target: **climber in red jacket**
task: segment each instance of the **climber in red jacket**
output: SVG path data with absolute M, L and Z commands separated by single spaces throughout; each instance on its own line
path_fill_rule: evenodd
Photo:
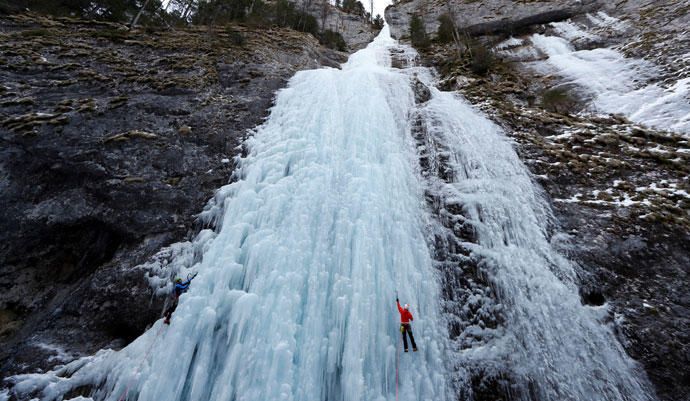
M 404 352 L 408 352 L 407 335 L 409 335 L 413 350 L 415 352 L 417 351 L 417 347 L 415 342 L 411 328 L 410 322 L 414 320 L 413 316 L 409 310 L 409 305 L 405 304 L 402 308 L 397 297 L 396 299 L 397 306 L 400 314 L 401 322 L 400 330 L 402 334 L 403 343 L 404 347 Z

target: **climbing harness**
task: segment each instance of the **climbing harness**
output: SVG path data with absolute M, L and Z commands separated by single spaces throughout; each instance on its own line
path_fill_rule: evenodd
M 126 387 L 124 392 L 118 400 L 119 401 L 123 401 L 125 400 L 137 373 L 143 364 L 148 358 L 153 348 L 154 343 L 155 344 L 165 325 L 162 323 L 159 329 L 148 348 L 148 350 L 141 361 L 137 367 L 134 371 Z

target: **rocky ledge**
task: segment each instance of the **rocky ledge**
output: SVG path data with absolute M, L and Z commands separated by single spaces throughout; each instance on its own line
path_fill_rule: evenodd
M 277 90 L 298 70 L 338 65 L 347 55 L 321 47 L 313 36 L 285 29 L 271 29 L 234 25 L 214 29 L 203 27 L 169 30 L 129 30 L 118 24 L 24 14 L 0 17 L 0 249 L 0 285 L 5 289 L 0 296 L 0 369 L 3 375 L 41 370 L 108 346 L 119 347 L 136 337 L 161 313 L 163 299 L 154 295 L 141 270 L 135 269 L 163 246 L 192 237 L 199 229 L 195 218 L 214 191 L 229 180 L 247 130 L 262 122 Z
M 414 0 L 403 0 L 386 9 L 386 20 L 390 26 L 391 35 L 395 38 L 404 38 L 409 36 L 408 28 L 411 16 L 417 13 L 422 19 L 428 32 L 436 32 L 440 24 L 439 17 L 444 14 L 449 14 L 456 22 L 460 30 L 473 34 L 489 34 L 503 32 L 516 32 L 523 28 L 538 24 L 565 19 L 591 11 L 600 7 L 600 0 L 585 0 L 573 2 L 547 1 L 536 1 L 526 0 L 514 2 L 499 0 L 470 1 L 464 0 L 434 0 L 422 2 Z

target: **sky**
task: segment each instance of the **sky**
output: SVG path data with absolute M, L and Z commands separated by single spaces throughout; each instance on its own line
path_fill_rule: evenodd
M 380 14 L 383 18 L 384 16 L 384 11 L 386 7 L 390 4 L 391 4 L 391 0 L 373 0 L 374 6 L 374 11 L 373 15 Z M 364 0 L 363 2 L 368 11 L 370 5 L 370 0 Z

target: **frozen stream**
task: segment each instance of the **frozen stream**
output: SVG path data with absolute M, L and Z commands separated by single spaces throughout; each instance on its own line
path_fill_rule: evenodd
M 458 357 L 461 364 L 502 359 L 536 399 L 559 401 L 640 401 L 649 399 L 629 360 L 596 312 L 580 305 L 571 265 L 552 250 L 545 233 L 548 209 L 515 152 L 495 125 L 453 95 L 432 90 L 432 99 L 419 110 L 432 134 L 448 146 L 455 175 L 445 187 L 447 201 L 459 203 L 478 234 L 477 244 L 466 244 L 484 266 L 506 307 L 506 332 L 488 346 L 460 350 L 450 348 L 445 320 L 440 311 L 439 289 L 427 242 L 426 227 L 433 223 L 425 205 L 424 188 L 408 117 L 416 110 L 408 71 L 391 68 L 390 49 L 398 46 L 385 29 L 369 47 L 353 55 L 343 68 L 299 72 L 279 95 L 269 118 L 249 142 L 250 155 L 241 161 L 240 180 L 221 189 L 216 196 L 219 207 L 206 212 L 220 219 L 216 233 L 202 232 L 196 242 L 203 259 L 190 269 L 199 273 L 189 292 L 183 296 L 169 328 L 160 322 L 122 351 L 103 351 L 46 374 L 30 374 L 14 378 L 16 395 L 39 394 L 43 400 L 58 400 L 77 387 L 96 386 L 90 400 L 186 401 L 379 401 L 396 399 L 396 363 L 399 340 L 395 294 L 411 304 L 419 353 L 400 354 L 399 400 L 455 400 L 447 367 Z M 430 81 L 429 73 L 419 69 L 421 80 Z

